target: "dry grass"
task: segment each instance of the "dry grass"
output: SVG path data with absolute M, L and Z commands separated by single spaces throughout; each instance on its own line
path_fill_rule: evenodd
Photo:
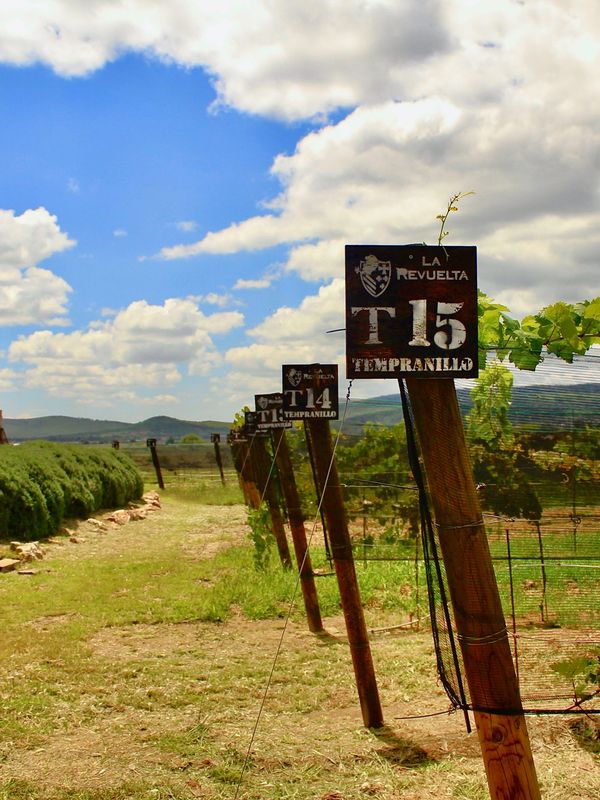
M 166 498 L 164 510 L 150 519 L 100 534 L 80 526 L 83 543 L 55 545 L 35 576 L 0 575 L 0 602 L 4 617 L 0 671 L 0 761 L 0 800 L 175 800 L 235 798 L 319 800 L 424 800 L 432 798 L 484 798 L 488 797 L 477 738 L 466 734 L 462 716 L 444 714 L 449 702 L 436 682 L 431 637 L 427 631 L 398 630 L 374 634 L 372 645 L 386 724 L 381 731 L 367 731 L 362 727 L 342 617 L 328 616 L 325 635 L 310 635 L 298 613 L 287 625 L 281 616 L 250 621 L 236 609 L 225 622 L 200 621 L 194 613 L 202 596 L 223 577 L 215 565 L 225 546 L 245 543 L 245 512 L 239 507 L 206 507 Z M 562 718 L 530 718 L 529 723 L 537 768 L 545 800 L 595 800 L 600 794 L 600 758 L 580 747 Z M 398 620 L 374 606 L 369 611 L 369 624 L 379 627 Z M 251 742 L 271 670 L 272 678 L 251 749 Z M 273 659 L 282 641 L 281 651 L 273 670 Z M 78 573 L 87 579 L 76 584 Z

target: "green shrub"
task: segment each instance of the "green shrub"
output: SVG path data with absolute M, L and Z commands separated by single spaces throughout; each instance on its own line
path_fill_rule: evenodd
M 140 497 L 143 491 L 142 478 L 130 458 L 118 450 L 80 445 L 66 445 L 47 442 L 31 442 L 18 447 L 0 446 L 0 537 L 24 540 L 42 538 L 54 534 L 65 517 L 84 518 L 100 508 L 115 508 Z

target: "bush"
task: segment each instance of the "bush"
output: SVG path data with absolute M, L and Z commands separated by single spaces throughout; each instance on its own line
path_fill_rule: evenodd
M 113 508 L 139 498 L 143 491 L 142 478 L 130 458 L 118 450 L 80 445 L 65 445 L 46 442 L 31 442 L 18 447 L 0 446 L 0 537 L 24 540 L 43 538 L 56 532 L 64 518 L 73 517 L 84 518 L 100 508 Z

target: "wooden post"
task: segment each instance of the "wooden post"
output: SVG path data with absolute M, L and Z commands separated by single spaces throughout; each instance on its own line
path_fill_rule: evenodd
M 301 505 L 295 478 L 288 444 L 284 429 L 279 428 L 272 431 L 276 460 L 287 511 L 300 578 L 300 584 L 303 596 L 309 631 L 314 632 L 321 632 L 323 628 L 312 566 L 308 548 Z
M 432 501 L 462 655 L 491 797 L 495 800 L 539 800 L 540 793 L 504 618 L 481 511 L 466 446 L 463 426 L 453 381 L 446 379 L 410 379 L 406 381 L 419 438 L 421 451 Z
M 222 485 L 225 486 L 225 479 L 220 449 L 220 434 L 211 434 L 211 439 L 214 445 L 215 457 L 216 461 L 219 471 L 221 479 Z
M 307 423 L 314 448 L 315 465 L 319 484 L 323 489 L 322 503 L 328 529 L 352 659 L 363 720 L 366 727 L 378 728 L 383 726 L 383 718 L 365 621 L 356 575 L 351 543 L 333 450 L 329 422 L 325 419 L 308 419 Z
M 272 479 L 271 460 L 266 448 L 265 439 L 255 434 L 253 447 L 255 455 L 255 464 L 257 468 L 258 483 L 262 496 L 266 501 L 270 514 L 273 534 L 275 538 L 281 563 L 287 569 L 291 569 L 292 563 L 286 533 L 274 483 Z
M 153 438 L 149 438 L 146 443 L 150 449 L 152 460 L 156 475 L 158 485 L 163 491 L 165 487 L 164 484 L 159 460 L 157 450 L 157 440 Z
M 3 425 L 3 419 L 2 410 L 0 410 L 0 445 L 5 444 L 9 444 L 9 441 L 5 432 Z
M 240 467 L 246 503 L 250 508 L 258 509 L 261 501 L 261 494 L 258 487 L 256 477 L 252 450 L 253 440 L 242 442 L 240 446 L 240 459 L 241 463 Z
M 232 439 L 228 439 L 230 446 L 233 463 L 237 476 L 239 485 L 243 495 L 245 505 L 249 506 L 250 504 L 247 489 L 246 482 L 242 473 L 243 460 L 242 453 L 242 442 Z

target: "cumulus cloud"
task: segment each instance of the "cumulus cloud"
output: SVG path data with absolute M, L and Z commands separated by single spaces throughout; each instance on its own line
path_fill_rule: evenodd
M 13 210 L 0 210 L 0 325 L 22 325 L 34 323 L 43 323 L 53 325 L 64 325 L 68 296 L 72 288 L 63 279 L 46 269 L 37 266 L 38 262 L 72 247 L 75 243 L 58 226 L 57 219 L 44 208 L 26 210 L 18 216 Z
M 20 337 L 10 345 L 8 353 L 11 362 L 28 365 L 23 377 L 28 388 L 43 388 L 53 395 L 71 397 L 95 396 L 101 391 L 122 392 L 134 387 L 164 387 L 174 385 L 180 381 L 184 370 L 189 374 L 204 374 L 221 361 L 212 340 L 212 335 L 226 333 L 243 323 L 243 315 L 238 312 L 220 312 L 206 316 L 190 299 L 168 299 L 161 305 L 152 305 L 144 301 L 135 301 L 110 320 L 90 324 L 87 330 L 59 334 L 44 330 Z
M 184 221 L 179 221 L 175 223 L 175 227 L 179 230 L 183 232 L 192 232 L 198 228 L 198 223 L 193 220 L 182 220 Z
M 376 101 L 399 92 L 407 84 L 403 76 L 408 66 L 423 63 L 452 46 L 444 20 L 442 0 L 305 0 L 302 4 L 281 0 L 222 0 L 218 4 L 193 0 L 172 0 L 167 4 L 154 0 L 128 0 L 119 4 L 108 0 L 62 0 L 26 7 L 18 0 L 5 0 L 0 8 L 0 59 L 20 66 L 42 61 L 63 76 L 82 76 L 98 69 L 128 49 L 187 66 L 201 66 L 213 75 L 219 103 L 249 112 L 290 119 L 309 117 L 343 106 L 352 106 L 368 100 Z
M 0 391 L 4 392 L 16 390 L 17 373 L 13 370 L 6 368 L 0 368 Z
M 234 290 L 257 289 L 264 289 L 270 287 L 270 286 L 274 278 L 246 279 L 239 278 L 235 283 L 233 287 Z
M 335 280 L 330 285 L 321 287 L 316 295 L 307 296 L 297 307 L 282 307 L 258 325 L 246 332 L 252 341 L 246 345 L 230 348 L 225 354 L 225 360 L 231 370 L 227 377 L 227 389 L 233 402 L 241 398 L 242 393 L 274 391 L 281 390 L 281 363 L 313 363 L 319 361 L 326 363 L 343 363 L 344 340 L 337 334 L 326 334 L 328 329 L 344 327 L 344 284 L 342 280 Z

